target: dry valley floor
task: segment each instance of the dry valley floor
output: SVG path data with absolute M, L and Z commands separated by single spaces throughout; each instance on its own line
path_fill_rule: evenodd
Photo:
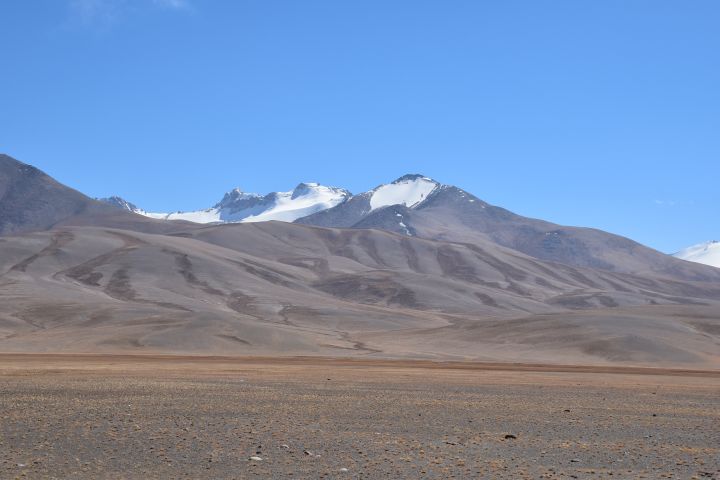
M 429 478 L 614 478 L 720 478 L 720 372 L 598 367 L 577 367 L 295 358 L 291 359 L 147 356 L 1 355 L 0 360 L 0 478 L 333 478 L 342 479 Z

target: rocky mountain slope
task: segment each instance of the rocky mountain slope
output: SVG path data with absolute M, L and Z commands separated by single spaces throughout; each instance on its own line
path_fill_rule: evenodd
M 488 240 L 540 259 L 573 265 L 634 274 L 650 273 L 692 280 L 720 280 L 720 272 L 679 261 L 624 237 L 592 228 L 570 227 L 522 216 L 490 204 L 455 186 L 442 184 L 420 174 L 409 174 L 360 194 L 352 195 L 346 190 L 314 184 L 300 184 L 294 191 L 269 194 L 265 196 L 244 193 L 237 189 L 226 194 L 222 201 L 210 209 L 196 212 L 165 214 L 148 213 L 121 199 L 111 198 L 110 203 L 149 217 L 161 219 L 181 219 L 201 223 L 225 223 L 273 220 L 292 221 L 302 224 L 338 228 L 382 229 L 404 235 L 460 243 L 475 243 Z
M 383 231 L 327 229 L 277 222 L 214 226 L 162 235 L 94 227 L 72 227 L 3 238 L 0 245 L 0 351 L 74 351 L 181 352 L 223 354 L 298 354 L 394 356 L 481 359 L 527 359 L 605 363 L 617 361 L 714 364 L 720 362 L 716 324 L 720 283 L 685 282 L 584 269 L 541 261 L 487 242 L 476 245 L 460 245 L 403 236 Z
M 415 203 L 386 205 L 381 208 L 373 208 L 372 201 L 378 193 L 378 189 L 358 195 L 330 209 L 296 220 L 297 223 L 330 227 L 359 228 L 377 228 L 405 235 L 459 243 L 475 243 L 488 240 L 540 259 L 573 265 L 619 272 L 639 274 L 649 273 L 694 280 L 720 280 L 720 272 L 682 262 L 626 238 L 596 229 L 564 226 L 541 220 L 521 216 L 500 207 L 494 206 L 455 186 L 443 185 L 420 175 L 408 175 L 390 184 L 406 190 L 413 190 L 405 184 L 433 185 L 423 190 L 424 196 L 414 198 Z
M 20 162 L 4 154 L 0 154 L 0 234 L 5 234 L 46 229 L 64 220 L 86 214 L 112 213 L 112 209 L 103 203 L 95 201 L 76 191 L 59 183 L 35 167 Z
M 135 213 L 143 215 L 146 215 L 146 212 L 135 205 L 118 196 L 110 196 L 112 197 L 100 198 L 96 198 L 97 201 L 101 202 L 127 212 Z
M 346 229 L 275 221 L 203 225 L 192 222 L 157 220 L 130 212 L 121 202 L 114 206 L 92 200 L 21 163 L 3 157 L 0 224 L 6 229 L 0 239 L 0 351 L 151 352 L 242 355 L 365 355 L 391 357 L 702 366 L 720 369 L 720 270 L 658 254 L 630 241 L 602 232 L 570 229 L 518 216 L 485 203 L 455 187 L 445 186 L 421 176 L 406 176 L 393 183 L 346 199 L 312 218 L 358 219 Z M 595 258 L 629 263 L 624 267 L 557 261 L 565 255 L 530 255 L 501 242 L 530 246 L 539 231 L 552 247 L 555 235 Z M 263 201 L 237 192 L 224 203 L 245 211 L 244 201 Z M 322 191 L 309 184 L 286 196 L 289 201 Z

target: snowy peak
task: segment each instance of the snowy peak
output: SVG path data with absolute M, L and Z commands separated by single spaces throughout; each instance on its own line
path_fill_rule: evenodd
M 689 247 L 673 254 L 674 257 L 689 261 L 695 262 L 720 268 L 720 241 L 715 240 L 706 242 Z
M 390 206 L 397 206 L 413 209 L 418 207 L 435 192 L 441 190 L 443 186 L 431 178 L 418 174 L 407 174 L 388 184 L 384 184 L 364 193 L 354 196 L 347 190 L 341 188 L 326 186 L 312 182 L 301 183 L 289 191 L 274 192 L 264 195 L 245 192 L 241 188 L 236 188 L 226 193 L 219 202 L 210 208 L 188 212 L 160 213 L 147 212 L 126 201 L 119 197 L 110 197 L 102 201 L 126 210 L 156 219 L 191 221 L 197 223 L 224 223 L 278 221 L 292 222 L 345 204 L 346 210 L 352 210 L 353 224 L 371 212 Z
M 325 186 L 315 183 L 300 183 L 293 191 L 271 193 L 263 197 L 259 197 L 253 205 L 247 204 L 246 208 L 236 209 L 226 216 L 221 216 L 221 220 L 228 221 L 256 222 L 273 220 L 291 222 L 300 218 L 335 206 L 347 200 L 351 195 L 347 190 Z
M 251 193 L 244 193 L 240 188 L 236 188 L 226 193 L 221 201 L 212 208 L 222 208 L 224 207 L 240 201 L 247 200 L 255 198 L 260 198 L 261 196 L 257 194 Z
M 258 194 L 244 192 L 240 189 L 236 188 L 226 193 L 220 201 L 209 209 L 186 212 L 162 213 L 151 213 L 138 209 L 128 202 L 125 203 L 136 209 L 132 211 L 152 218 L 170 220 L 183 220 L 198 223 L 229 223 L 271 221 L 273 220 L 291 222 L 299 218 L 324 210 L 331 208 L 347 200 L 352 195 L 346 190 L 333 187 L 324 186 L 317 183 L 301 183 L 294 190 L 283 192 L 273 192 L 263 196 Z
M 97 198 L 98 201 L 105 203 L 123 210 L 129 211 L 135 213 L 139 213 L 143 211 L 132 203 L 127 201 L 119 196 L 112 196 L 105 198 Z
M 420 204 L 431 194 L 442 185 L 427 177 L 417 174 L 409 174 L 401 177 L 389 184 L 379 186 L 371 192 L 369 201 L 371 210 L 375 210 L 386 206 L 395 205 L 401 205 L 412 208 Z
M 391 182 L 392 184 L 396 184 L 421 180 L 431 181 L 437 183 L 432 179 L 421 174 L 406 174 Z
M 346 199 L 351 196 L 350 192 L 344 189 L 333 187 L 324 186 L 317 183 L 300 183 L 292 192 L 291 198 L 295 199 L 308 196 L 325 199 L 336 199 L 341 198 Z

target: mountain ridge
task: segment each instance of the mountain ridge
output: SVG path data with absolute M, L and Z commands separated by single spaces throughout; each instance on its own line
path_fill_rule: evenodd
M 271 192 L 264 195 L 246 192 L 237 187 L 225 193 L 222 199 L 210 208 L 191 211 L 177 211 L 169 213 L 156 213 L 138 207 L 133 203 L 118 196 L 97 199 L 116 207 L 152 218 L 170 220 L 181 219 L 203 223 L 236 223 L 273 220 L 294 221 L 339 205 L 354 197 L 365 198 L 372 204 L 368 211 L 376 210 L 388 206 L 397 205 L 416 206 L 437 188 L 446 187 L 439 182 L 421 174 L 406 174 L 389 183 L 380 185 L 369 191 L 354 195 L 348 190 L 343 188 L 323 185 L 313 182 L 301 182 L 293 190 L 285 192 Z M 270 215 L 262 216 L 249 214 L 231 215 L 236 211 L 254 207 L 259 203 L 267 204 L 279 198 L 288 196 L 293 200 L 308 194 L 314 194 L 318 191 L 336 198 L 323 198 L 308 214 L 304 211 L 298 212 L 296 218 L 284 219 Z M 213 215 L 217 210 L 230 209 L 226 214 Z M 204 215 L 200 212 L 213 212 L 209 215 Z
M 629 239 L 596 229 L 560 226 L 543 220 L 527 218 L 486 202 L 458 187 L 441 183 L 420 174 L 406 174 L 388 184 L 382 184 L 369 191 L 353 195 L 348 190 L 311 183 L 301 183 L 292 190 L 261 195 L 245 193 L 238 189 L 228 192 L 213 208 L 200 212 L 211 223 L 245 222 L 275 220 L 333 228 L 380 229 L 403 235 L 456 243 L 469 244 L 490 241 L 540 259 L 572 265 L 635 274 L 647 272 L 696 281 L 720 281 L 720 270 L 699 264 L 692 264 L 653 250 Z M 51 221 L 28 224 L 18 231 L 49 228 L 54 225 L 104 225 L 117 228 L 150 229 L 160 232 L 169 232 L 180 227 L 173 222 L 198 219 L 181 215 L 148 213 L 117 197 L 111 197 L 110 204 L 96 201 L 59 184 L 40 171 L 41 184 L 51 184 L 81 205 L 70 211 L 64 211 Z M 20 203 L 4 201 L 1 206 L 11 213 L 4 219 L 11 218 Z M 140 218 L 149 218 L 161 223 L 143 222 Z M 47 203 L 63 205 L 63 199 Z M 13 160 L 15 170 L 23 163 Z M 6 178 L 4 184 L 13 183 Z M 194 222 L 199 227 L 203 224 Z
M 112 205 L 150 218 L 165 220 L 184 220 L 202 224 L 215 223 L 234 223 L 279 220 L 291 222 L 297 219 L 337 205 L 351 195 L 349 191 L 340 188 L 324 186 L 313 182 L 304 182 L 297 185 L 293 190 L 281 192 L 272 192 L 265 195 L 245 192 L 238 188 L 225 193 L 222 199 L 210 208 L 192 211 L 178 211 L 170 213 L 148 212 L 119 197 L 115 196 L 103 200 Z
M 626 239 L 590 229 L 574 229 L 523 217 L 486 203 L 457 187 L 441 185 L 424 176 L 410 176 L 349 198 L 324 212 L 349 220 L 348 208 L 356 208 L 358 221 L 350 229 L 279 221 L 209 224 L 152 219 L 126 210 L 133 207 L 115 199 L 116 207 L 93 200 L 24 164 L 0 158 L 0 212 L 12 211 L 0 224 L 13 226 L 0 239 L 0 351 L 24 352 L 178 353 L 212 355 L 296 355 L 363 356 L 601 364 L 692 365 L 720 368 L 717 321 L 720 304 L 720 270 L 666 256 Z M 500 240 L 536 246 L 537 236 L 560 253 L 547 260 L 501 244 Z M 574 253 L 579 264 L 588 248 L 598 261 L 626 263 L 626 272 L 558 261 Z M 281 197 L 290 202 L 318 191 L 315 184 L 302 184 Z M 242 201 L 266 198 L 232 191 L 224 204 L 246 209 Z M 369 201 L 380 190 L 375 209 Z M 35 195 L 43 201 L 25 201 Z
M 80 192 L 62 184 L 35 167 L 19 161 L 5 154 L 0 154 L 0 235 L 50 228 L 59 222 L 75 216 L 108 213 L 112 210 L 107 204 L 91 199 Z
M 720 268 L 720 241 L 716 240 L 712 240 L 691 246 L 673 254 L 674 257 L 684 260 L 711 266 Z
M 720 365 L 712 329 L 720 295 L 720 283 L 687 282 L 593 270 L 541 261 L 490 242 L 462 245 L 404 236 L 380 230 L 333 229 L 273 221 L 197 227 L 168 234 L 153 234 L 90 226 L 70 226 L 5 238 L 0 254 L 0 349 L 10 351 L 59 351 L 190 352 L 198 354 L 362 355 L 437 358 L 495 358 L 510 362 L 516 355 L 546 361 L 575 358 L 584 363 L 614 363 L 619 362 Z

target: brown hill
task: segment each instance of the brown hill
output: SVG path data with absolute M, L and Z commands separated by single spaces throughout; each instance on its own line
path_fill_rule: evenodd
M 164 235 L 94 227 L 69 227 L 40 233 L 6 236 L 0 242 L 0 351 L 113 351 L 224 354 L 311 354 L 552 361 L 698 364 L 719 366 L 717 318 L 720 283 L 689 282 L 600 271 L 544 262 L 491 243 L 463 245 L 407 237 L 382 231 L 327 229 L 275 222 L 195 228 Z
M 369 356 L 540 362 L 693 365 L 720 369 L 720 270 L 676 260 L 625 239 L 602 232 L 564 227 L 521 217 L 485 204 L 483 208 L 459 205 L 466 194 L 447 188 L 449 198 L 436 194 L 423 201 L 420 208 L 386 207 L 363 217 L 350 228 L 328 228 L 276 222 L 208 226 L 148 219 L 95 201 L 59 183 L 38 170 L 5 156 L 0 157 L 0 258 L 0 352 L 89 352 Z M 394 232 L 400 214 L 405 228 Z M 362 211 L 362 196 L 351 201 Z

